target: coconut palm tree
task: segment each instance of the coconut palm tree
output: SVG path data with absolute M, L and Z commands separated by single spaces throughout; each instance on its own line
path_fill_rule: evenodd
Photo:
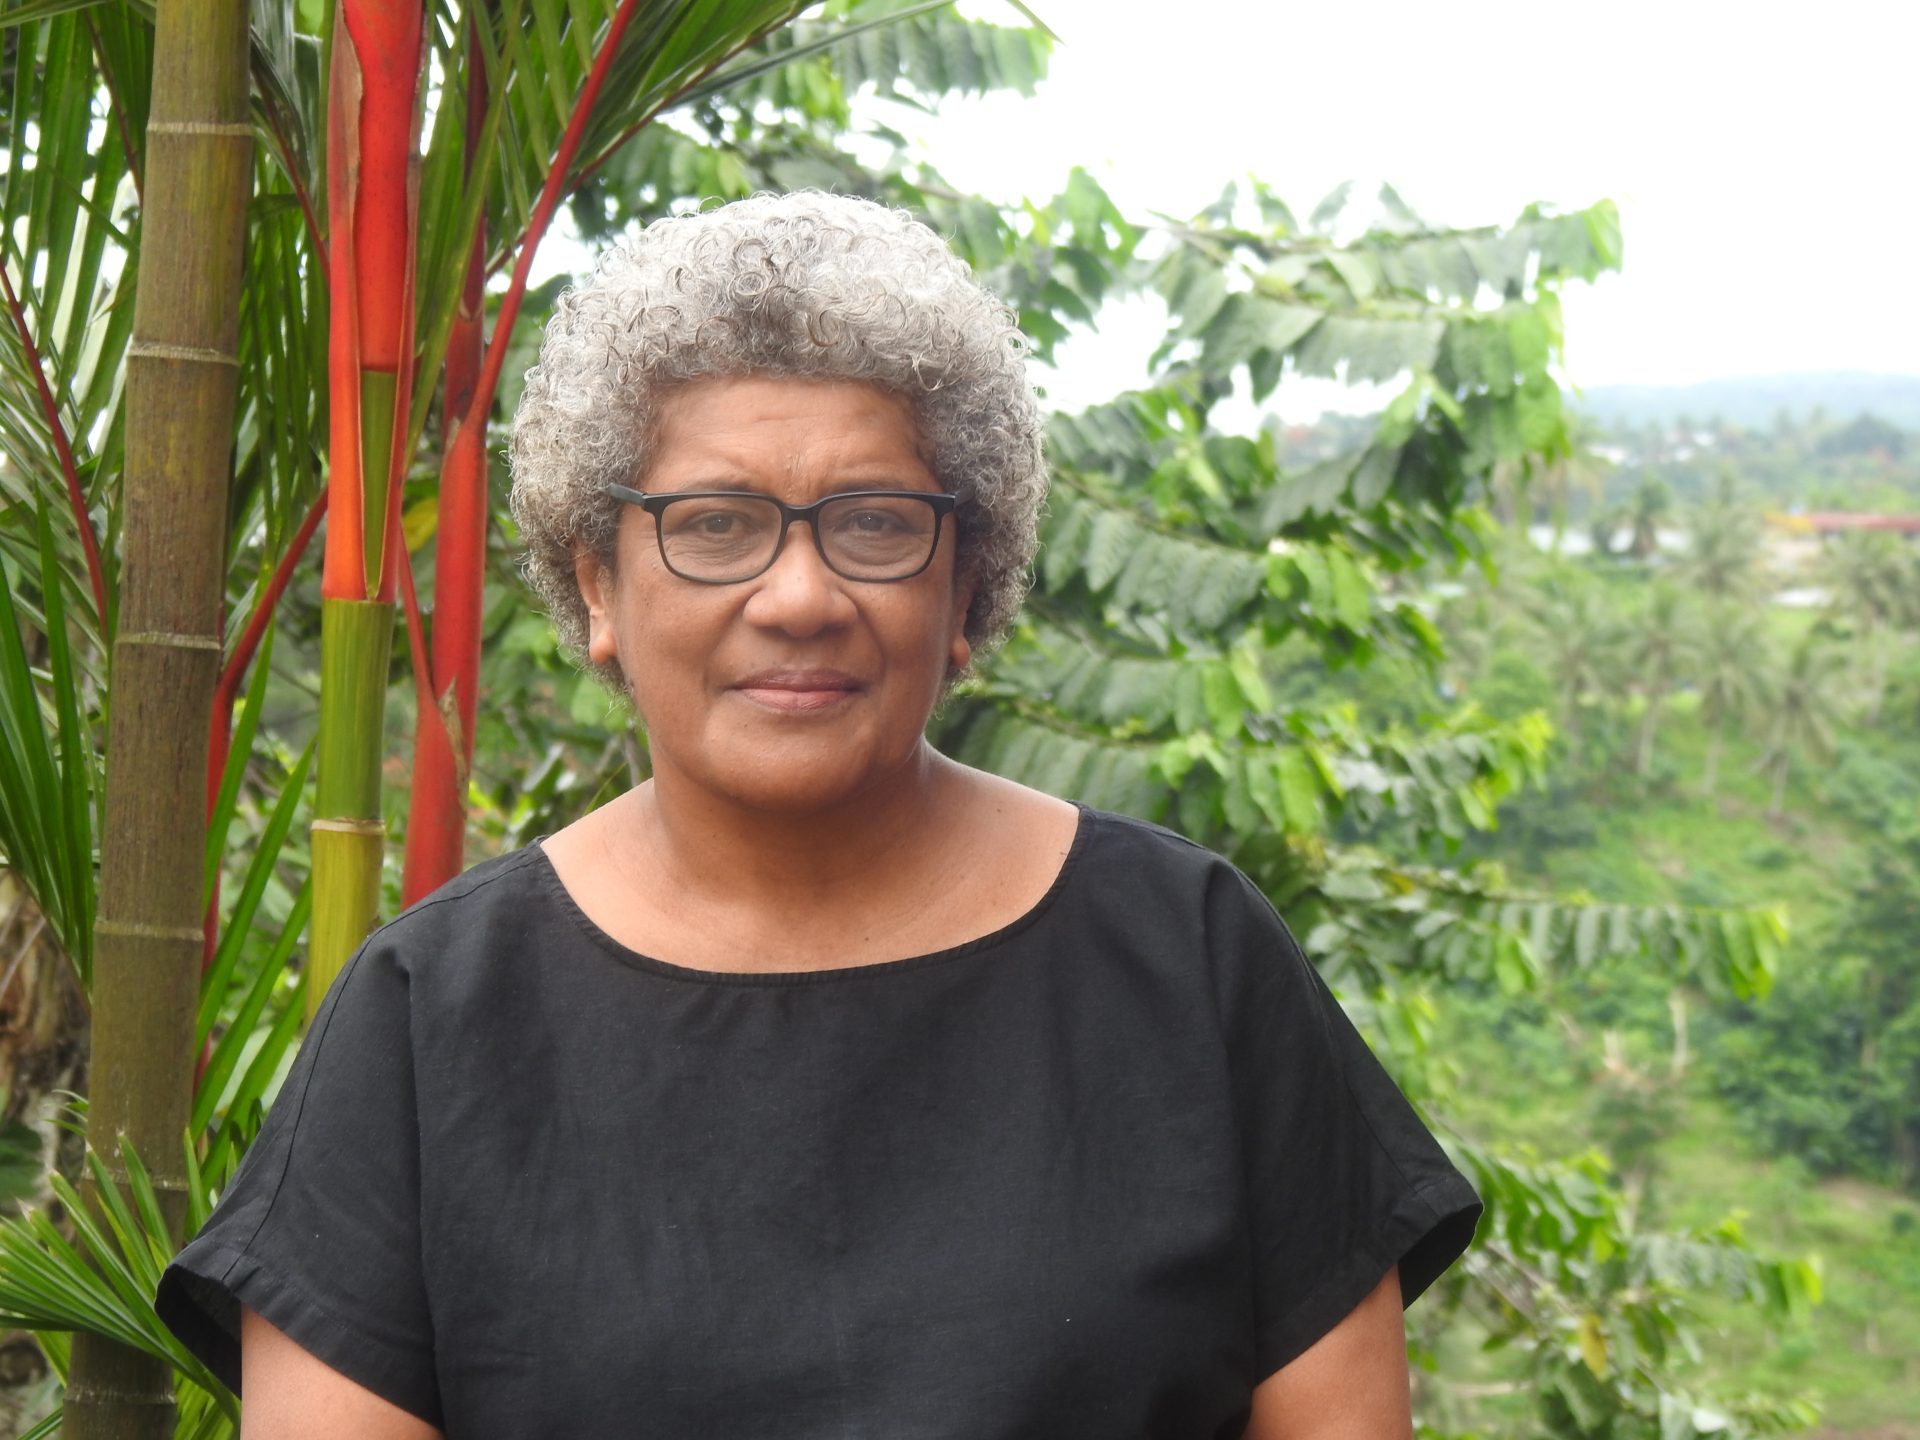
M 1761 551 L 1761 521 L 1757 512 L 1730 495 L 1720 494 L 1694 509 L 1687 518 L 1688 551 L 1676 568 L 1679 576 L 1693 589 L 1715 603 L 1748 600 L 1758 588 Z
M 1749 607 L 1725 603 L 1710 611 L 1699 631 L 1691 669 L 1700 699 L 1700 718 L 1709 731 L 1701 787 L 1703 796 L 1711 798 L 1715 793 L 1728 724 L 1750 714 L 1764 696 L 1773 665 L 1762 614 Z
M 1797 758 L 1821 760 L 1831 756 L 1835 733 L 1843 715 L 1843 675 L 1846 667 L 1844 655 L 1829 643 L 1809 634 L 1794 647 L 1783 664 L 1777 667 L 1766 690 L 1770 717 L 1766 746 L 1758 767 L 1772 779 L 1772 793 L 1768 816 L 1776 820 L 1784 816 L 1785 792 L 1792 766 Z
M 1618 506 L 1604 506 L 1597 504 L 1587 513 L 1586 533 L 1591 553 L 1600 559 L 1611 559 L 1616 553 L 1615 544 L 1617 535 L 1626 518 L 1626 512 Z
M 1541 603 L 1530 617 L 1535 647 L 1551 679 L 1558 700 L 1559 722 L 1571 742 L 1580 740 L 1582 709 L 1592 695 L 1609 691 L 1619 671 L 1620 628 L 1597 584 L 1574 572 L 1565 572 L 1542 583 Z
M 1684 592 L 1669 583 L 1655 583 L 1639 610 L 1628 621 L 1621 636 L 1623 665 L 1629 681 L 1643 698 L 1644 706 L 1636 734 L 1633 768 L 1637 774 L 1647 775 L 1653 760 L 1656 732 L 1661 712 L 1682 671 L 1690 664 L 1696 645 L 1696 635 Z
M 1855 628 L 1866 654 L 1868 678 L 1866 696 L 1867 718 L 1877 722 L 1884 695 L 1890 643 L 1897 631 L 1920 621 L 1920 565 L 1910 544 L 1894 534 L 1882 532 L 1851 532 L 1838 536 L 1827 553 L 1822 569 L 1830 591 L 1831 609 Z
M 1673 507 L 1673 496 L 1670 488 L 1664 480 L 1653 474 L 1646 474 L 1640 481 L 1628 502 L 1625 519 L 1629 531 L 1628 552 L 1635 560 L 1648 561 L 1658 552 L 1660 543 L 1658 533 L 1660 525 L 1670 517 Z

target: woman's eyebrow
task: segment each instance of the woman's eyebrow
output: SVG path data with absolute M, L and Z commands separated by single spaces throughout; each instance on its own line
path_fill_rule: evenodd
M 898 472 L 898 467 L 888 467 L 883 474 L 877 468 L 874 474 L 844 483 L 844 488 L 823 491 L 822 496 L 863 493 L 870 491 L 918 491 L 919 487 L 909 483 Z M 774 492 L 758 484 L 733 477 L 691 480 L 675 486 L 673 491 L 661 491 L 656 493 L 706 493 L 749 494 L 772 496 Z M 924 493 L 945 493 L 928 491 Z

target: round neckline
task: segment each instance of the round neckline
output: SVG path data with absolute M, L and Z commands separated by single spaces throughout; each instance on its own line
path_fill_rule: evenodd
M 1076 825 L 1067 853 L 1046 891 L 1025 912 L 990 932 L 943 949 L 902 958 L 809 970 L 755 971 L 721 971 L 683 965 L 660 959 L 629 947 L 591 919 L 565 884 L 544 848 L 544 836 L 536 838 L 529 846 L 543 885 L 571 921 L 596 948 L 631 968 L 668 978 L 693 983 L 728 986 L 781 987 L 874 977 L 915 971 L 991 950 L 1018 936 L 1040 920 L 1062 894 L 1090 839 L 1095 813 L 1089 806 L 1073 801 L 1077 812 Z

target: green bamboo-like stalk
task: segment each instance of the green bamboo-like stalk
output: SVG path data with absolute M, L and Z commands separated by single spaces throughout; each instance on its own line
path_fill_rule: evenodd
M 385 833 L 381 820 L 380 787 L 385 692 L 395 614 L 393 603 L 328 599 L 322 601 L 322 699 L 317 750 L 316 815 L 311 834 L 314 896 L 306 1001 L 310 1019 L 342 966 L 371 928 L 378 912 Z
M 390 601 L 322 598 L 322 677 L 314 820 L 309 834 L 314 896 L 305 995 L 306 1016 L 311 1020 L 343 965 L 377 922 L 386 835 L 381 816 L 380 783 L 384 746 L 385 694 L 396 608 Z M 385 515 L 396 384 L 392 373 L 364 370 L 360 376 L 361 460 L 366 516 Z M 378 594 L 386 535 L 381 527 L 368 526 L 363 536 L 367 593 Z
M 393 372 L 368 369 L 360 373 L 361 461 L 361 481 L 363 488 L 363 515 L 380 518 L 387 514 L 389 484 L 398 482 L 389 474 L 398 377 Z M 387 561 L 386 548 L 391 539 L 382 525 L 364 524 L 363 542 L 367 594 L 379 594 Z
M 146 135 L 147 168 L 133 339 L 127 353 L 122 584 L 113 662 L 93 1000 L 88 1139 L 119 1183 L 122 1138 L 149 1161 L 169 1226 L 181 1227 L 187 1194 L 181 1138 L 190 1115 L 195 1017 L 201 951 L 206 727 L 220 660 L 226 500 L 237 385 L 237 335 L 252 157 L 248 88 L 247 0 L 162 0 L 156 5 L 152 96 Z M 63 1433 L 76 1440 L 166 1440 L 174 1425 L 170 1366 L 96 1335 L 75 1335 Z

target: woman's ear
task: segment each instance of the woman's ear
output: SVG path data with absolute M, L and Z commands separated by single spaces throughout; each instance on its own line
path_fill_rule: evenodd
M 611 613 L 613 577 L 609 569 L 587 550 L 582 548 L 575 551 L 574 562 L 576 581 L 588 613 L 587 657 L 595 664 L 617 663 L 618 655 Z
M 971 660 L 972 650 L 965 633 L 975 587 L 971 578 L 956 583 L 955 606 L 949 654 L 951 673 L 956 674 L 965 670 Z

